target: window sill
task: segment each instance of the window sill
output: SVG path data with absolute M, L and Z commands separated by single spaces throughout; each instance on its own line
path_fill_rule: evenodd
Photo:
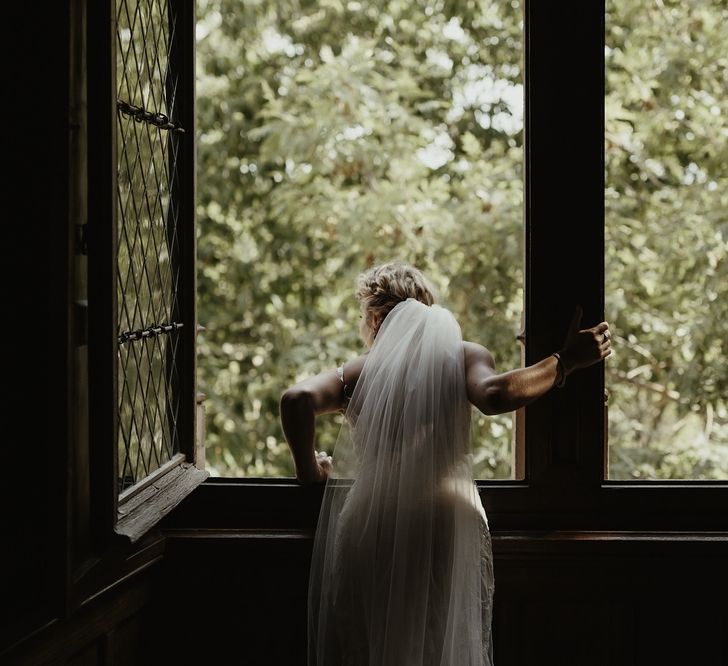
M 687 532 L 652 530 L 565 530 L 536 531 L 502 531 L 493 533 L 493 547 L 495 553 L 509 557 L 523 557 L 536 556 L 540 558 L 548 554 L 581 554 L 590 553 L 608 555 L 641 555 L 645 556 L 677 554 L 682 553 L 694 555 L 719 555 L 724 558 L 728 551 L 728 531 L 693 531 Z
M 146 533 L 171 511 L 191 492 L 209 476 L 208 471 L 198 469 L 191 463 L 180 462 L 170 468 L 163 474 L 120 502 L 117 514 L 117 520 L 114 529 L 117 534 L 127 538 L 133 543 Z
M 507 561 L 560 559 L 565 556 L 630 557 L 703 556 L 725 558 L 728 553 L 728 532 L 609 531 L 565 530 L 548 531 L 534 530 L 492 531 L 493 553 L 499 560 Z M 276 544 L 302 545 L 308 549 L 313 543 L 315 529 L 261 529 L 199 527 L 170 527 L 162 529 L 162 534 L 167 540 L 213 544 L 222 547 L 236 547 L 234 543 L 245 543 L 247 549 L 256 545 L 277 548 Z

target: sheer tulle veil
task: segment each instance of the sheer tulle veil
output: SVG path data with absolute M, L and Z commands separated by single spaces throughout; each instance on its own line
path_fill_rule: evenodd
M 409 298 L 397 304 L 384 319 L 358 379 L 332 454 L 334 471 L 326 483 L 314 543 L 308 598 L 308 666 L 487 666 L 491 665 L 490 628 L 492 569 L 489 536 L 485 514 L 473 482 L 470 446 L 471 405 L 467 399 L 462 338 L 459 324 L 448 309 Z

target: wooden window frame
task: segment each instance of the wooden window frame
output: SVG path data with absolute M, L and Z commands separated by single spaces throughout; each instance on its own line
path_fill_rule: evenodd
M 526 0 L 524 13 L 525 75 L 525 362 L 531 365 L 560 347 L 576 303 L 583 306 L 585 324 L 604 319 L 604 1 L 544 3 Z M 605 481 L 606 435 L 606 407 L 603 363 L 572 375 L 563 389 L 555 390 L 524 409 L 524 480 L 483 480 L 477 482 L 493 530 L 503 533 L 525 531 L 638 532 L 667 531 L 695 535 L 727 529 L 728 483 L 695 481 Z M 180 513 L 167 522 L 169 527 L 197 525 L 213 529 L 276 530 L 311 530 L 315 527 L 323 488 L 299 486 L 293 479 L 210 478 L 197 489 Z M 554 179 L 554 174 L 563 173 L 563 188 Z
M 178 17 L 172 56 L 176 59 L 179 75 L 177 94 L 177 120 L 186 131 L 179 136 L 178 169 L 178 235 L 180 247 L 179 318 L 185 326 L 178 332 L 180 364 L 179 451 L 172 459 L 124 492 L 118 494 L 117 295 L 117 169 L 116 0 L 88 3 L 88 64 L 87 87 L 88 114 L 88 219 L 86 232 L 88 251 L 88 389 L 89 421 L 87 447 L 80 446 L 76 471 L 87 469 L 89 490 L 79 502 L 88 503 L 90 540 L 96 548 L 105 548 L 112 543 L 135 543 L 210 474 L 196 466 L 196 336 L 195 125 L 195 4 L 184 0 L 168 0 Z
M 526 364 L 534 363 L 560 346 L 574 305 L 583 304 L 585 323 L 600 321 L 604 316 L 604 84 L 605 2 L 540 3 L 527 0 L 525 27 L 526 94 L 526 203 Z M 615 530 L 723 530 L 727 525 L 728 483 L 693 481 L 665 482 L 607 481 L 605 467 L 607 430 L 603 364 L 572 375 L 563 390 L 556 390 L 525 409 L 526 487 L 488 482 L 479 483 L 494 525 L 510 528 Z M 563 173 L 569 191 L 559 187 L 553 173 Z

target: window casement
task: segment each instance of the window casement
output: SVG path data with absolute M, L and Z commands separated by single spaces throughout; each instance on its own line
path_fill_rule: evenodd
M 172 1 L 156 9 L 160 23 L 173 20 L 164 31 L 151 21 L 150 6 L 121 1 L 107 10 L 112 31 L 89 39 L 104 56 L 89 61 L 89 223 L 88 227 L 90 414 L 92 523 L 114 527 L 134 540 L 159 517 L 153 499 L 167 493 L 177 501 L 199 483 L 204 472 L 195 468 L 195 334 L 194 16 L 191 3 Z M 559 347 L 576 303 L 584 307 L 584 323 L 601 321 L 604 312 L 604 2 L 541 3 L 525 1 L 525 207 L 525 364 L 533 364 Z M 606 398 L 603 367 L 598 365 L 570 376 L 566 386 L 529 405 L 521 414 L 522 480 L 478 481 L 492 530 L 504 533 L 521 530 L 660 531 L 704 532 L 726 529 L 728 485 L 721 482 L 652 482 L 606 481 Z M 259 530 L 310 530 L 315 525 L 322 488 L 300 486 L 294 479 L 211 478 L 200 484 L 182 509 L 169 515 L 164 524 Z M 121 160 L 130 156 L 129 137 L 143 144 L 132 144 L 135 163 L 164 176 L 167 195 L 151 194 L 160 228 L 156 247 L 168 247 L 164 269 L 176 277 L 165 297 L 163 309 L 145 308 L 141 318 L 129 318 L 120 299 L 139 298 L 141 276 L 162 274 L 160 251 L 146 256 L 158 263 L 140 265 L 122 291 L 116 257 L 153 237 L 129 237 L 129 199 L 136 175 L 124 186 L 117 185 L 120 164 L 131 174 L 141 173 Z M 175 423 L 177 429 L 165 440 L 164 456 L 129 479 L 135 485 L 124 491 L 123 434 L 128 423 Z M 156 71 L 157 94 L 119 100 L 120 93 L 141 92 L 140 84 L 128 81 L 120 88 L 118 59 L 125 38 L 119 31 L 119 10 L 126 11 L 124 29 L 140 30 L 140 38 L 129 37 L 131 59 L 152 49 L 145 71 Z M 155 366 L 166 393 L 155 419 L 123 404 L 129 391 L 128 367 L 118 361 L 127 356 L 135 369 Z M 134 349 L 155 350 L 156 360 L 137 360 Z M 162 115 L 182 132 L 153 125 Z M 166 417 L 170 397 L 179 407 L 174 420 Z M 175 322 L 183 326 L 157 335 L 154 329 Z M 179 481 L 170 476 L 169 469 L 178 469 Z
M 194 3 L 177 0 L 117 0 L 89 6 L 88 113 L 88 230 L 85 234 L 88 258 L 89 441 L 91 518 L 95 534 L 102 542 L 117 533 L 134 542 L 209 475 L 195 466 L 196 398 L 195 216 Z
M 575 305 L 583 305 L 585 325 L 604 319 L 604 2 L 535 3 L 525 2 L 525 275 L 525 364 L 532 364 L 556 350 L 562 342 Z M 521 415 L 522 480 L 477 481 L 493 529 L 502 532 L 525 530 L 646 531 L 661 530 L 699 532 L 725 529 L 728 485 L 721 482 L 618 482 L 606 480 L 607 394 L 601 364 L 571 375 L 566 385 L 527 407 Z M 292 479 L 211 478 L 201 485 L 183 515 L 172 519 L 173 524 L 203 523 L 213 511 L 216 527 L 298 529 L 315 526 L 321 489 L 301 487 Z
M 558 347 L 574 304 L 584 305 L 584 322 L 599 322 L 604 314 L 604 2 L 549 5 L 526 3 L 526 364 L 534 363 Z M 600 365 L 571 375 L 566 385 L 525 409 L 526 469 L 523 488 L 491 483 L 482 484 L 485 504 L 497 529 L 528 527 L 597 530 L 705 530 L 725 528 L 728 485 L 717 482 L 606 482 L 607 398 L 604 381 L 604 365 Z

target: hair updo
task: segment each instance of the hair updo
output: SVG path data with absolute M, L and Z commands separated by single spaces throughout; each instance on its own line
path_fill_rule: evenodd
M 374 323 L 375 328 L 374 335 L 389 312 L 399 303 L 411 297 L 429 306 L 435 302 L 435 293 L 432 285 L 417 268 L 400 261 L 393 261 L 373 267 L 358 275 L 356 283 L 356 296 L 365 311 Z

